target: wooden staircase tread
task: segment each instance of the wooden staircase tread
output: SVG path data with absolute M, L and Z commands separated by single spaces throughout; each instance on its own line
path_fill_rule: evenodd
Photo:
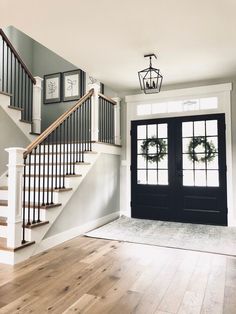
M 8 186 L 0 186 L 0 190 L 8 190 Z
M 56 192 L 65 192 L 73 190 L 73 188 L 54 188 L 53 191 Z M 46 191 L 46 187 L 45 189 L 41 188 L 40 189 L 38 188 L 35 189 L 36 192 L 40 191 L 44 191 L 42 190 Z M 26 187 L 26 191 L 29 191 L 29 189 L 30 188 Z M 34 188 L 31 188 L 30 191 L 34 191 Z
M 66 174 L 65 177 L 80 177 L 83 175 L 79 174 Z M 51 174 L 49 175 L 45 174 L 44 177 L 55 177 L 59 178 L 60 177 L 58 173 L 57 177 L 56 175 L 51 175 Z M 34 174 L 29 175 L 29 174 L 24 175 L 27 177 L 34 177 Z M 35 177 L 39 177 L 39 174 L 35 174 Z M 43 177 L 42 173 L 40 176 L 41 177 Z M 63 177 L 62 174 L 61 177 Z
M 8 201 L 6 200 L 0 200 L 0 206 L 8 206 Z
M 11 248 L 7 247 L 7 239 L 5 238 L 0 237 L 0 250 L 6 251 L 15 252 L 19 250 L 29 246 L 35 244 L 35 241 L 28 241 L 18 247 L 14 248 Z
M 47 204 L 44 205 L 40 204 L 40 205 L 37 203 L 33 204 L 35 203 L 29 203 L 31 204 L 25 203 L 25 207 L 28 208 L 26 207 L 34 208 L 47 209 L 59 207 L 63 204 L 59 203 Z
M 49 221 L 42 221 L 40 222 L 32 223 L 29 225 L 27 225 L 26 223 L 25 228 L 29 229 L 33 229 L 44 225 L 49 224 Z
M 7 218 L 5 217 L 0 217 L 0 226 L 7 226 Z
M 23 108 L 16 107 L 12 106 L 8 106 L 8 108 L 13 109 L 19 111 L 24 111 Z

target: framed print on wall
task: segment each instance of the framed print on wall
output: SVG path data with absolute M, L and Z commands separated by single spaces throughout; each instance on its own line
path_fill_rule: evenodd
M 61 73 L 56 73 L 52 74 L 49 74 L 44 76 L 44 104 L 55 103 L 60 102 L 61 100 Z
M 71 70 L 73 71 L 64 72 L 63 75 L 63 101 L 71 101 L 80 99 L 82 95 L 81 88 L 81 70 Z

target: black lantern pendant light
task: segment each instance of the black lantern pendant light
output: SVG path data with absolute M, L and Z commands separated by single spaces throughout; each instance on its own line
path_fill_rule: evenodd
M 160 75 L 160 70 L 152 67 L 152 57 L 157 58 L 155 54 L 148 54 L 143 56 L 146 57 L 144 58 L 149 57 L 150 61 L 150 63 L 149 68 L 147 68 L 143 70 L 138 72 L 139 79 L 140 83 L 141 90 L 143 90 L 145 94 L 159 93 L 160 92 L 163 78 L 161 74 Z

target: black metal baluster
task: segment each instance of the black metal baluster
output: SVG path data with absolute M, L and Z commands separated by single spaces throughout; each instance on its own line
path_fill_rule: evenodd
M 17 88 L 16 79 L 17 81 L 16 75 L 17 77 L 16 72 L 17 74 L 16 69 L 16 58 L 14 55 L 14 88 L 13 103 L 14 107 L 18 107 L 18 104 L 16 102 L 17 89 L 16 86 Z
M 76 119 L 75 121 L 76 116 L 76 112 L 74 111 L 72 115 L 73 115 L 73 139 L 74 143 L 73 148 L 74 152 L 73 153 L 73 174 L 75 174 L 75 170 L 76 156 L 76 136 L 75 138 L 76 130 Z
M 65 182 L 66 166 L 66 160 L 65 149 L 66 131 L 66 124 L 65 126 L 66 121 L 66 119 L 63 123 L 63 135 L 64 139 L 62 140 L 64 140 L 63 151 L 63 188 L 65 188 Z
M 31 200 L 31 192 L 30 194 L 31 188 L 31 154 L 32 154 L 30 151 L 29 155 L 28 160 L 29 158 L 28 168 L 29 166 L 28 177 L 28 218 L 27 225 L 31 225 L 31 219 L 30 221 L 31 214 L 30 210 L 31 202 L 30 204 Z
M 79 110 L 77 107 L 76 112 L 76 162 L 80 161 L 79 160 L 78 156 L 79 152 L 79 133 L 78 135 L 79 131 Z
M 90 152 L 92 147 L 91 146 L 91 96 L 89 99 L 89 150 Z
M 69 120 L 67 117 L 66 122 L 66 128 L 67 126 L 66 130 L 67 128 L 66 137 L 67 135 L 66 140 L 67 147 L 66 148 L 67 166 L 67 170 L 66 173 L 68 176 L 69 172 Z
M 6 91 L 8 94 L 9 90 L 9 48 L 7 44 L 6 46 L 7 55 L 6 70 Z
M 11 66 L 11 70 L 10 74 L 11 72 L 10 83 L 10 92 L 11 94 L 10 105 L 13 106 L 13 55 L 11 51 L 10 52 L 10 56 Z
M 47 157 L 48 155 L 47 162 L 47 201 L 46 205 L 49 205 L 50 203 L 49 197 L 50 181 L 49 169 L 50 163 L 50 133 L 49 136 L 47 138 Z
M 40 197 L 41 193 L 41 144 L 39 144 L 38 149 L 39 149 L 38 152 L 38 170 L 39 168 L 38 177 L 38 213 L 37 222 L 39 223 L 41 221 L 40 218 L 40 207 L 41 201 Z M 35 164 L 37 161 L 36 156 L 37 158 L 36 152 L 35 150 Z M 43 191 L 42 191 L 43 193 L 45 192 Z
M 56 148 L 55 146 L 56 150 L 55 154 L 56 162 L 55 177 L 55 189 L 57 189 L 58 183 L 58 141 L 57 134 L 59 129 L 57 128 L 56 127 L 55 134 L 55 142 Z
M 62 138 L 61 133 L 62 125 L 60 124 L 58 129 L 58 133 L 59 141 L 58 139 L 59 149 L 59 180 L 58 180 L 59 182 L 58 189 L 61 189 L 62 187 L 62 181 L 61 183 L 62 177 L 62 168 L 61 170 L 62 166 Z
M 43 144 L 43 179 L 42 177 L 43 181 L 43 187 L 42 192 L 43 190 L 42 202 L 42 206 L 45 206 L 45 173 L 46 161 L 46 157 L 45 146 L 46 148 L 45 141 L 47 140 L 44 140 L 42 144 Z
M 3 55 L 2 60 L 2 89 L 3 93 L 5 91 L 4 87 L 4 83 L 5 69 L 5 42 L 3 39 L 2 50 L 2 57 Z
M 24 109 L 26 114 L 25 116 L 25 120 L 28 121 L 29 121 L 29 112 L 27 98 L 27 76 L 28 75 L 24 74 Z
M 53 181 L 54 177 L 54 144 L 55 146 L 54 141 L 54 130 L 51 134 L 51 175 L 50 173 L 51 179 L 51 200 L 50 204 L 53 204 L 53 198 L 54 180 Z M 48 171 L 48 176 L 50 172 L 49 173 L 50 167 L 50 166 L 49 164 Z
M 82 160 L 81 152 L 82 150 L 82 145 L 81 140 L 82 142 L 81 134 L 82 130 L 81 132 L 82 128 L 81 117 L 81 105 L 79 108 L 79 162 L 83 161 Z
M 23 184 L 23 206 L 22 211 L 23 209 L 22 214 L 22 229 L 23 227 L 22 234 L 22 243 L 23 245 L 26 241 L 25 240 L 25 234 L 26 218 L 26 158 L 24 158 L 24 167 Z
M 36 222 L 36 218 L 35 220 L 36 214 L 36 162 L 34 159 L 34 169 L 33 184 L 33 217 L 32 224 L 35 224 Z M 36 147 L 34 151 L 34 157 L 36 154 Z M 28 192 L 31 193 L 31 190 Z

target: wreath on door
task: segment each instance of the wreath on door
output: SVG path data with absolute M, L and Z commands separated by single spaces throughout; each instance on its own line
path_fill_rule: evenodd
M 141 151 L 143 155 L 144 153 L 144 158 L 149 161 L 154 163 L 156 162 L 160 162 L 165 156 L 167 152 L 167 145 L 164 139 L 160 139 L 152 137 L 145 140 L 143 142 L 141 146 Z M 156 147 L 156 153 L 153 153 L 149 154 L 149 151 L 150 147 Z
M 213 142 L 211 141 L 207 141 L 205 137 L 194 137 L 190 142 L 188 148 L 189 159 L 192 161 L 199 162 L 203 162 L 207 161 L 209 162 L 214 160 L 217 151 L 215 146 Z M 203 157 L 199 157 L 196 151 L 196 148 L 200 146 L 201 147 L 203 152 L 205 152 L 205 156 Z

